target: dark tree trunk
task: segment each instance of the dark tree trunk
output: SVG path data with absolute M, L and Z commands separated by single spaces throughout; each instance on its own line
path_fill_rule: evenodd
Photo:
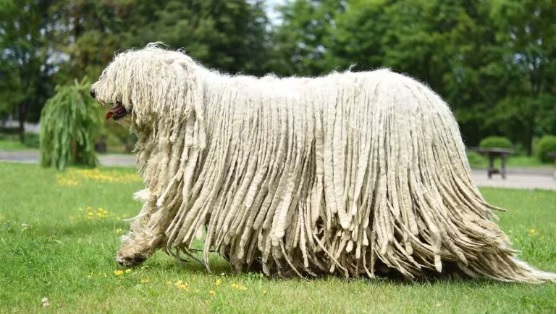
M 527 154 L 528 156 L 532 156 L 533 154 L 533 135 L 532 133 L 534 132 L 528 132 L 528 137 L 526 138 L 525 143 Z
M 25 143 L 25 123 L 27 115 L 27 103 L 25 102 L 21 102 L 18 107 L 18 112 L 19 128 L 19 134 L 21 143 Z
M 78 149 L 77 142 L 76 140 L 72 140 L 71 143 L 71 159 L 70 159 L 72 164 L 74 164 L 78 162 Z
M 535 130 L 536 124 L 534 113 L 527 118 L 526 127 L 526 131 L 525 129 L 526 136 L 524 140 L 524 144 L 527 152 L 528 157 L 533 155 L 533 139 L 535 134 Z

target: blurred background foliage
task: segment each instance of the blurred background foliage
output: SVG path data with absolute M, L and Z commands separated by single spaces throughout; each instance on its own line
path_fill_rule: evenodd
M 99 131 L 99 127 L 101 119 L 98 115 L 98 111 L 93 104 L 94 100 L 89 95 L 91 83 L 84 78 L 81 82 L 75 81 L 73 85 L 62 85 L 55 88 L 55 95 L 47 100 L 41 115 L 40 146 L 40 164 L 44 167 L 52 167 L 62 171 L 69 165 L 79 165 L 89 167 L 95 167 L 98 163 L 94 148 L 96 135 Z
M 292 0 L 225 0 L 0 0 L 0 119 L 17 118 L 20 122 L 19 134 L 23 142 L 25 133 L 23 126 L 25 121 L 37 122 L 46 100 L 53 96 L 56 85 L 69 85 L 85 77 L 94 82 L 116 52 L 145 46 L 148 42 L 161 41 L 173 49 L 181 48 L 208 67 L 235 74 L 263 75 L 271 72 L 281 76 L 321 75 L 333 71 L 360 71 L 388 67 L 395 71 L 408 74 L 426 83 L 446 100 L 454 111 L 467 146 L 477 146 L 482 139 L 491 135 L 504 136 L 511 140 L 516 149 L 530 156 L 534 151 L 534 142 L 545 135 L 555 135 L 555 0 Z M 114 144 L 129 144 L 128 131 L 106 122 L 98 134 Z

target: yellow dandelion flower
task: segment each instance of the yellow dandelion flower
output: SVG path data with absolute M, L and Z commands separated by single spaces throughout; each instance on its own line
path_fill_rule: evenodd
M 132 271 L 133 270 L 129 268 L 125 270 L 125 273 L 131 273 Z
M 216 294 L 217 293 L 213 290 L 209 290 L 208 292 L 211 297 L 214 297 Z
M 220 286 L 222 284 L 222 280 L 221 279 L 217 279 L 215 283 L 216 286 Z
M 123 275 L 124 273 L 124 271 L 120 270 L 115 270 L 114 273 L 114 275 L 119 276 Z
M 183 290 L 187 289 L 187 283 L 185 283 L 181 280 L 179 280 L 174 283 L 174 286 L 180 289 L 184 289 Z
M 188 285 L 181 280 L 179 280 L 174 283 L 174 286 L 176 286 L 176 288 L 181 289 L 187 289 L 188 287 Z
M 248 289 L 244 286 L 239 284 L 234 284 L 234 283 L 230 285 L 232 288 L 240 290 L 246 290 Z

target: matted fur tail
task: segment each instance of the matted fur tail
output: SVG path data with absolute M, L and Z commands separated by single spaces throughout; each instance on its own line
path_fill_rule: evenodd
M 552 282 L 556 282 L 556 274 L 554 273 L 544 272 L 534 268 L 525 262 L 515 257 L 499 256 L 491 256 L 491 259 L 481 259 L 481 265 L 470 265 L 466 266 L 461 263 L 457 263 L 458 267 L 467 275 L 474 278 L 479 277 L 486 277 L 500 281 L 513 282 L 535 283 Z

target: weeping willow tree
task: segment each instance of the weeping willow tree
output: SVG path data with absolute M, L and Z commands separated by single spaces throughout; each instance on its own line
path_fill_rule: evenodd
M 47 101 L 41 115 L 40 152 L 40 162 L 43 167 L 54 167 L 62 171 L 68 164 L 72 164 L 93 167 L 97 166 L 97 160 L 94 150 L 94 137 L 100 126 L 100 120 L 97 108 L 89 94 L 90 83 L 84 79 L 80 82 L 76 81 L 73 85 L 57 86 L 55 95 Z

